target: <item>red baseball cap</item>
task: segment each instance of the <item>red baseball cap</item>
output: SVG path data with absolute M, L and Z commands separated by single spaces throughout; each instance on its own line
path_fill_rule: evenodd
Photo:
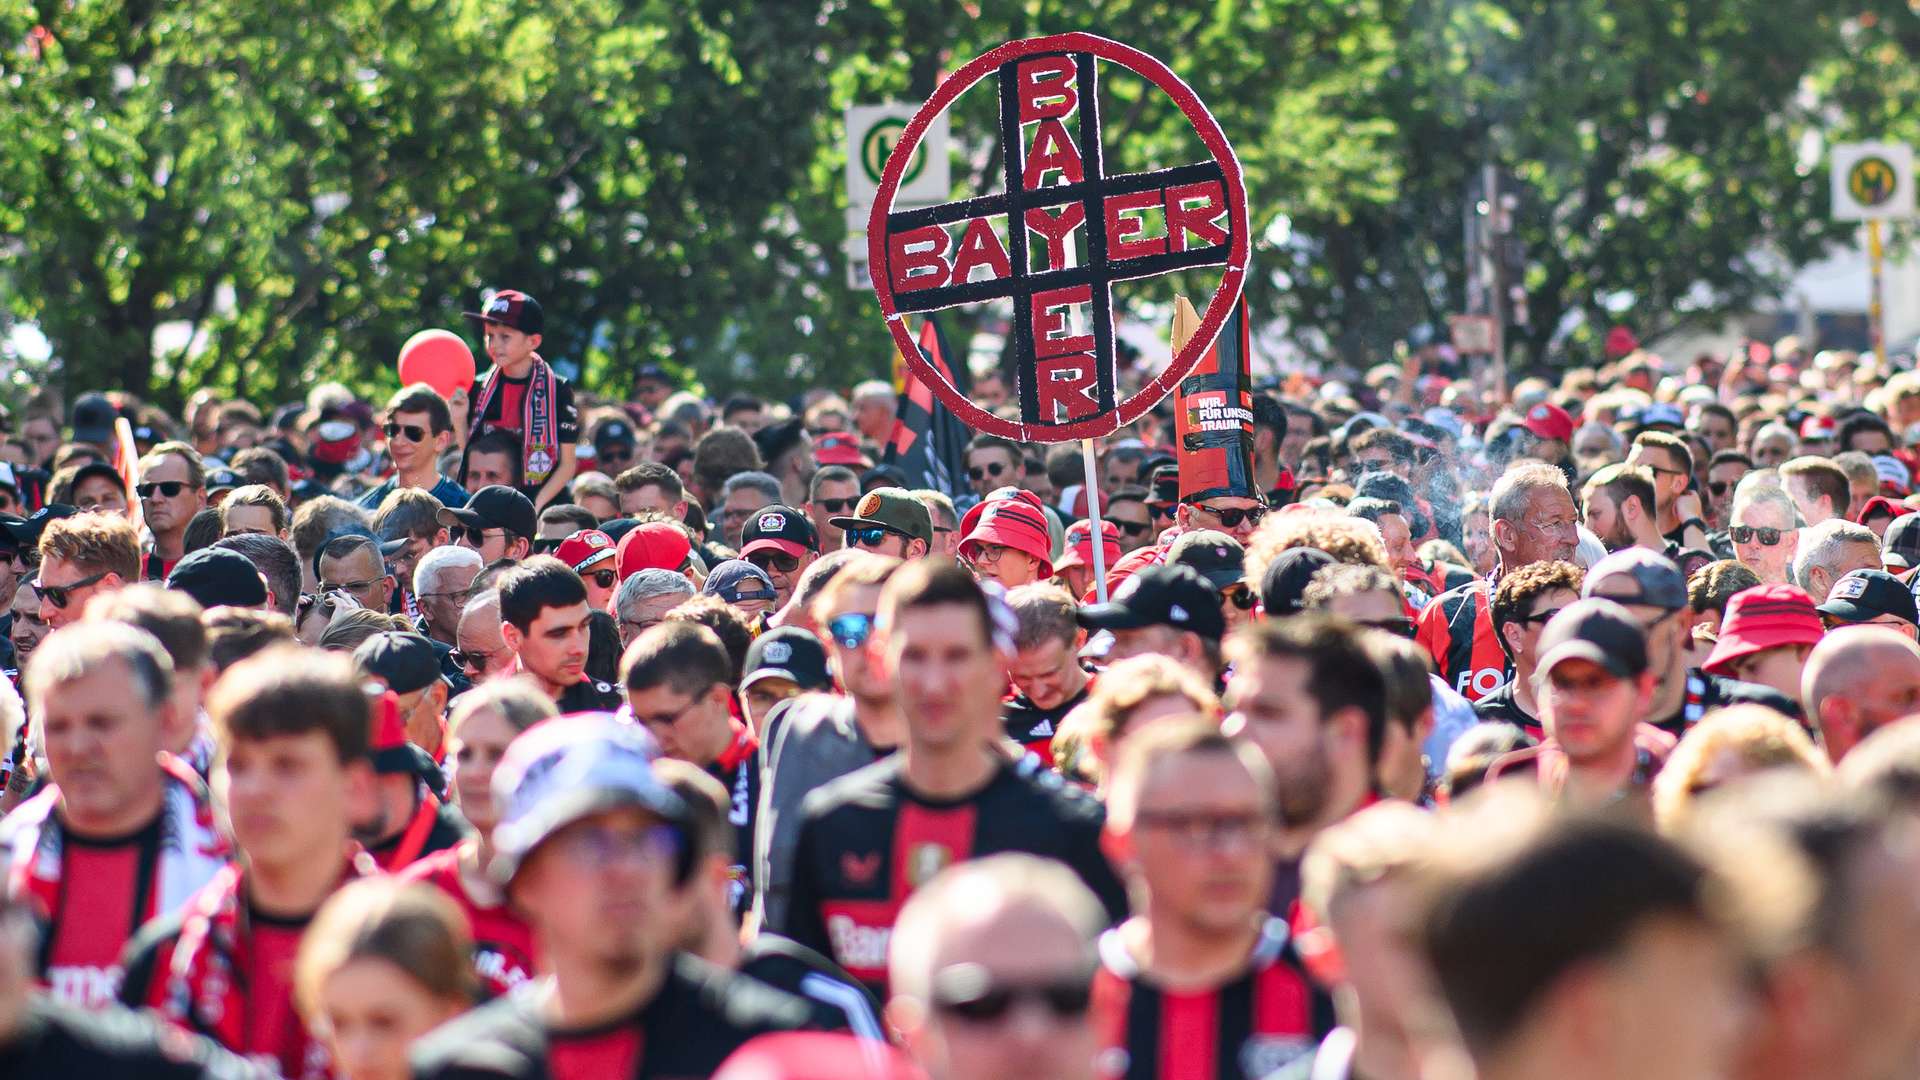
M 684 531 L 665 521 L 644 522 L 625 533 L 617 547 L 618 572 L 622 580 L 641 570 L 653 568 L 680 571 L 685 564 L 692 550 L 691 542 Z
M 976 508 L 982 510 L 972 527 L 966 532 L 958 550 L 964 557 L 973 558 L 979 544 L 988 543 L 1008 547 L 1031 556 L 1041 564 L 1040 578 L 1052 577 L 1051 542 L 1044 511 L 1023 499 L 1014 498 L 989 501 Z
M 814 453 L 817 464 L 865 468 L 871 464 L 860 448 L 858 436 L 850 432 L 835 431 L 822 433 L 814 437 Z
M 1081 520 L 1069 525 L 1065 531 L 1065 551 L 1061 558 L 1053 567 L 1056 572 L 1071 567 L 1092 565 L 1093 551 L 1091 521 Z M 1105 567 L 1112 568 L 1120 558 L 1119 530 L 1113 521 L 1101 520 Z
M 1547 402 L 1542 402 L 1531 407 L 1526 414 L 1524 421 L 1525 428 L 1536 437 L 1549 440 L 1570 441 L 1575 428 L 1572 418 L 1565 409 Z
M 1764 584 L 1737 593 L 1728 601 L 1718 642 L 1702 669 L 1711 674 L 1731 677 L 1730 664 L 1736 660 L 1760 652 L 1787 645 L 1817 645 L 1826 632 L 1812 597 L 1797 586 L 1782 584 Z
M 605 533 L 597 529 L 577 530 L 565 539 L 555 551 L 556 557 L 577 572 L 607 560 L 616 558 L 616 548 L 612 539 Z

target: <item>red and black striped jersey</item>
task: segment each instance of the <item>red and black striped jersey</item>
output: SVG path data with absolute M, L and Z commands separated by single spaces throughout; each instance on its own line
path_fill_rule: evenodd
M 981 789 L 956 800 L 932 800 L 916 794 L 904 782 L 902 757 L 897 754 L 828 784 L 807 797 L 794 855 L 793 878 L 784 924 L 769 927 L 831 958 L 884 1000 L 887 958 L 892 927 L 911 893 L 949 864 L 1001 852 L 1020 852 L 1056 859 L 1075 871 L 1101 900 L 1115 922 L 1126 915 L 1125 891 L 1098 845 L 1105 814 L 1099 803 L 1041 767 L 1032 756 L 1000 765 Z
M 1491 606 L 1492 583 L 1478 579 L 1469 585 L 1448 591 L 1424 606 L 1416 619 L 1416 641 L 1431 655 L 1436 671 L 1447 684 L 1471 703 L 1500 689 L 1510 677 L 1509 662 L 1500 645 L 1492 623 Z
M 1096 1071 L 1103 1080 L 1261 1080 L 1313 1049 L 1336 1024 L 1332 1000 L 1307 974 L 1284 919 L 1268 918 L 1245 971 L 1231 981 L 1209 990 L 1177 992 L 1162 989 L 1140 970 L 1117 931 L 1108 931 L 1099 942 L 1101 966 L 1095 977 L 1093 1011 L 1101 1048 Z

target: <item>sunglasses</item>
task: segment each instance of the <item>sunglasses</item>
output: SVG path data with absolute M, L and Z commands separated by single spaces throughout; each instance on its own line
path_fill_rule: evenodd
M 537 539 L 531 543 L 531 550 L 536 554 L 551 554 L 557 551 L 564 542 L 564 539 Z
M 1149 509 L 1150 517 L 1155 520 L 1165 519 L 1170 520 L 1174 518 L 1177 510 L 1177 505 L 1172 503 L 1149 503 Z
M 862 613 L 848 612 L 835 617 L 828 624 L 829 636 L 840 646 L 847 649 L 857 649 L 863 646 L 871 636 L 875 616 Z
M 1734 525 L 1728 529 L 1729 538 L 1736 544 L 1745 544 L 1757 541 L 1759 545 L 1769 547 L 1780 544 L 1784 531 L 1777 528 Z
M 1196 503 L 1195 508 L 1206 512 L 1217 518 L 1223 526 L 1231 529 L 1240 526 L 1243 521 L 1257 526 L 1267 513 L 1266 507 L 1220 509 Z
M 836 499 L 819 499 L 815 503 L 830 514 L 843 514 L 849 512 L 858 500 L 856 496 Z
M 156 493 L 162 497 L 171 499 L 178 496 L 190 486 L 186 482 L 178 481 L 165 481 L 144 483 L 136 485 L 135 490 L 138 496 L 143 500 L 153 498 Z
M 483 670 L 493 656 L 502 650 L 489 651 L 452 649 L 448 654 L 450 660 L 465 671 L 476 671 Z
M 1379 629 L 1404 638 L 1414 638 L 1416 631 L 1416 624 L 1412 618 L 1403 616 L 1364 621 L 1362 625 L 1375 629 Z
M 1244 611 L 1251 610 L 1257 601 L 1257 596 L 1251 587 L 1242 582 L 1233 584 L 1222 591 L 1223 599 L 1230 601 L 1237 609 Z
M 783 552 L 762 550 L 758 551 L 747 557 L 748 561 L 764 570 L 773 570 L 785 574 L 790 574 L 799 568 L 799 559 Z
M 1092 979 L 1085 975 L 1070 975 L 1053 980 L 1017 983 L 995 983 L 976 965 L 960 965 L 936 975 L 932 1004 L 937 1011 L 952 1018 L 974 1024 L 994 1024 L 1003 1022 L 1018 1004 L 1024 1001 L 1042 1006 L 1057 1020 L 1073 1020 L 1085 1016 L 1091 1005 Z
M 497 532 L 504 535 L 507 530 L 501 529 L 491 529 L 462 525 L 449 526 L 449 538 L 456 543 L 466 542 L 476 548 L 483 546 L 490 532 Z M 556 548 L 559 541 L 555 542 Z
M 1543 625 L 1561 612 L 1562 608 L 1555 607 L 1517 617 L 1514 621 L 1524 625 L 1539 624 Z
M 618 575 L 615 569 L 602 569 L 589 572 L 583 575 L 583 578 L 590 580 L 598 587 L 602 589 L 612 589 L 618 582 Z
M 1722 497 L 1734 486 L 1731 482 L 1725 481 L 1709 481 L 1707 486 L 1712 495 L 1717 498 Z
M 635 451 L 633 447 L 624 445 L 612 445 L 596 449 L 596 459 L 604 461 L 624 461 L 631 460 L 634 456 Z
M 970 480 L 977 482 L 987 477 L 999 477 L 1007 468 L 1004 464 L 996 462 L 982 467 L 969 467 L 968 474 Z
M 1109 518 L 1121 532 L 1128 536 L 1139 536 L 1144 534 L 1152 527 L 1150 523 L 1144 522 L 1134 522 Z
M 65 609 L 71 601 L 75 593 L 102 580 L 110 572 L 104 571 L 83 578 L 64 586 L 44 585 L 37 580 L 32 583 L 32 587 L 37 596 L 44 602 L 52 604 L 56 608 Z
M 389 440 L 402 436 L 407 441 L 417 443 L 425 440 L 428 433 L 424 426 L 389 422 L 383 426 L 384 433 Z
M 898 534 L 904 538 L 905 534 L 882 526 L 872 526 L 844 530 L 848 545 L 859 547 L 877 547 L 890 535 Z

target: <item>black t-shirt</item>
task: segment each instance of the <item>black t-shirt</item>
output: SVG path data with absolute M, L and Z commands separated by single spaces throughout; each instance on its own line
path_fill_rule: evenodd
M 1497 691 L 1472 704 L 1477 720 L 1508 723 L 1520 728 L 1531 739 L 1538 743 L 1543 737 L 1542 721 L 1536 716 L 1529 714 L 1517 704 L 1514 694 L 1515 680 L 1510 680 Z
M 972 858 L 1006 852 L 1020 852 L 1057 859 L 1075 871 L 1102 902 L 1115 923 L 1128 912 L 1125 891 L 1099 846 L 1105 811 L 1092 797 L 1070 786 L 1031 757 L 998 765 L 982 788 L 959 799 L 933 800 L 914 793 L 905 784 L 901 759 L 897 754 L 835 781 L 807 796 L 795 851 L 786 925 L 770 927 L 828 956 L 884 999 L 887 954 L 893 924 L 910 893 L 945 867 Z
M 816 1005 L 816 1026 L 824 1030 L 842 1030 L 884 1043 L 886 1032 L 879 1019 L 880 1004 L 860 982 L 823 955 L 781 935 L 762 932 L 743 948 L 737 972 Z
M 541 995 L 522 989 L 447 1023 L 415 1044 L 411 1057 L 415 1080 L 569 1080 L 576 1076 L 591 1076 L 598 1080 L 709 1077 L 739 1046 L 760 1035 L 808 1028 L 814 1015 L 806 1003 L 750 978 L 718 969 L 692 957 L 678 956 L 655 997 L 627 1018 L 591 1031 L 554 1031 L 540 1016 Z
M 59 1004 L 37 994 L 28 999 L 19 1027 L 0 1043 L 0 1075 L 12 1080 L 76 1080 L 95 1077 L 123 1077 L 144 1080 L 239 1080 L 264 1076 L 255 1067 L 206 1038 L 182 1032 L 159 1021 L 155 1016 L 118 1007 L 84 1010 Z
M 514 379 L 502 375 L 498 389 L 480 418 L 482 434 L 495 430 L 508 430 L 525 442 L 522 427 L 524 420 L 523 401 L 532 378 Z M 570 381 L 556 373 L 554 377 L 554 405 L 560 443 L 564 445 L 579 441 L 578 413 Z M 470 390 L 470 400 L 476 401 L 485 384 L 485 375 Z M 514 413 L 503 420 L 504 408 L 509 403 L 515 407 Z
M 1088 699 L 1093 684 L 1091 679 L 1080 691 L 1051 709 L 1039 709 L 1025 694 L 1018 694 L 1004 702 L 1002 717 L 1006 736 L 1040 758 L 1045 763 L 1052 765 L 1051 743 L 1061 721 L 1070 711 Z
M 590 678 L 586 678 L 563 691 L 557 700 L 557 706 L 561 714 L 617 710 L 621 703 L 621 696 L 617 689 L 610 683 Z
M 743 743 L 737 742 L 705 770 L 725 787 L 729 795 L 729 823 L 733 828 L 736 850 L 729 892 L 729 900 L 736 919 L 743 917 L 752 902 L 753 892 L 752 872 L 761 784 L 760 756 L 757 744 L 750 741 Z
M 1681 736 L 1708 712 L 1716 708 L 1736 704 L 1757 704 L 1769 707 L 1791 719 L 1802 720 L 1802 709 L 1798 703 L 1769 687 L 1709 674 L 1699 669 L 1690 669 L 1687 673 L 1686 690 L 1680 707 L 1667 717 L 1648 721 L 1660 729 L 1676 736 Z

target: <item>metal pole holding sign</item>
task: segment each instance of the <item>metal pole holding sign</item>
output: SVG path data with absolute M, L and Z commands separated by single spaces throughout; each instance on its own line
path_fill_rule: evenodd
M 1886 362 L 1883 292 L 1883 221 L 1911 219 L 1916 211 L 1912 147 L 1897 143 L 1865 142 L 1836 144 L 1831 151 L 1830 187 L 1833 218 L 1845 221 L 1865 221 L 1870 282 L 1867 314 L 1869 338 L 1878 365 L 1884 370 Z
M 1870 278 L 1870 289 L 1868 310 L 1870 343 L 1874 352 L 1878 368 L 1884 371 L 1887 365 L 1883 302 L 1883 250 L 1880 219 L 1868 219 L 1866 223 Z
M 1096 470 L 1096 455 L 1094 438 L 1083 438 L 1082 443 L 1085 484 L 1088 500 L 1088 512 L 1097 603 L 1104 604 L 1108 602 L 1108 589 L 1104 550 L 1105 544 L 1100 507 L 1100 492 Z

